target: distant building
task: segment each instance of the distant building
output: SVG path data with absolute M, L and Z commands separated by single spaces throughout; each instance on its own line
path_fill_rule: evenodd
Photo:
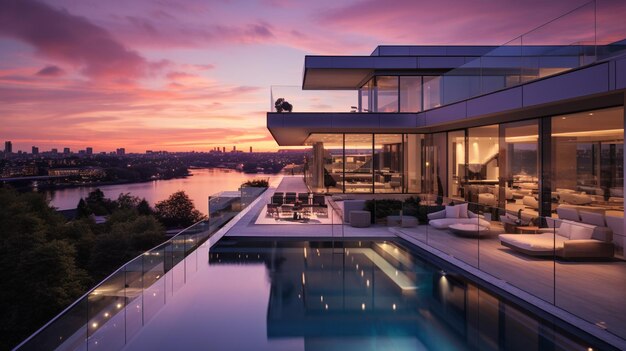
M 226 152 L 226 148 L 224 147 L 223 146 L 222 152 L 226 153 L 224 152 Z
M 52 148 L 51 151 L 52 154 L 57 154 L 58 153 L 58 149 L 56 148 Z
M 66 147 L 65 146 L 63 153 L 64 154 L 66 154 L 67 155 L 71 153 L 71 152 L 70 148 Z
M 121 156 L 125 155 L 125 148 L 119 148 L 116 150 L 116 154 L 119 156 Z
M 35 146 L 32 146 L 32 154 L 35 155 L 39 154 L 39 148 Z
M 236 146 L 233 146 L 233 147 L 232 151 L 235 152 L 236 152 Z
M 93 148 L 91 147 L 87 147 L 86 150 L 86 154 L 89 155 L 93 155 Z
M 77 168 L 52 168 L 48 170 L 48 175 L 53 176 L 79 176 L 93 178 L 100 178 L 105 176 L 105 171 L 100 167 L 79 167 Z
M 13 152 L 12 146 L 12 142 L 10 141 L 5 141 L 5 146 L 4 150 L 6 154 L 9 154 Z
M 249 151 L 251 154 L 253 151 L 253 150 L 252 146 L 250 146 Z

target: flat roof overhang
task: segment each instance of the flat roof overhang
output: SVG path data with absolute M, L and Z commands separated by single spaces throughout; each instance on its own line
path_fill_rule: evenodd
M 302 146 L 311 133 L 341 133 L 345 132 L 364 133 L 402 133 L 418 127 L 417 113 L 361 113 L 339 112 L 337 113 L 267 113 L 267 127 L 274 138 L 280 146 Z
M 461 66 L 477 57 L 473 56 L 440 56 L 418 57 L 396 56 L 306 56 L 305 61 L 302 86 L 302 90 L 357 90 L 378 70 L 383 71 L 410 71 L 416 74 L 440 73 Z
M 626 55 L 616 59 L 568 71 L 524 84 L 418 113 L 267 113 L 267 127 L 280 146 L 302 146 L 311 133 L 426 133 L 476 126 L 491 123 L 497 123 L 570 113 L 611 106 L 624 105 L 624 93 L 626 89 Z

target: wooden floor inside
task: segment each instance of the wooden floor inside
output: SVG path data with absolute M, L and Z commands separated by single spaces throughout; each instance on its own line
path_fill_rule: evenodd
M 497 225 L 491 228 L 490 235 L 478 239 L 457 236 L 448 230 L 439 230 L 427 225 L 421 225 L 416 228 L 401 228 L 397 230 L 467 263 L 489 274 L 536 296 L 621 337 L 626 339 L 626 262 L 618 259 L 611 261 L 567 261 L 559 259 L 532 257 L 515 251 L 501 245 L 497 235 L 505 231 Z

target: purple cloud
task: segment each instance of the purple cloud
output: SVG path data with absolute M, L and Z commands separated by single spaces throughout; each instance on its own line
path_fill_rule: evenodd
M 108 31 L 91 23 L 85 18 L 73 15 L 64 9 L 57 9 L 45 4 L 32 0 L 5 0 L 0 3 L 0 36 L 11 37 L 25 42 L 33 46 L 38 54 L 46 58 L 63 62 L 76 67 L 85 75 L 92 78 L 117 79 L 123 78 L 127 79 L 145 76 L 148 72 L 150 65 L 142 56 L 126 47 L 114 39 Z
M 43 68 L 36 73 L 37 76 L 52 77 L 56 77 L 61 76 L 65 74 L 65 71 L 59 67 L 54 65 L 50 65 Z

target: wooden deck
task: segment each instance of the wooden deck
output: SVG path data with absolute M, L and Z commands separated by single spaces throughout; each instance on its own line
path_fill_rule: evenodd
M 398 228 L 397 230 L 479 269 L 493 276 L 534 295 L 554 305 L 626 339 L 626 262 L 621 260 L 607 261 L 567 261 L 533 257 L 519 253 L 501 245 L 496 235 L 503 232 L 502 228 L 494 227 L 491 235 L 480 239 L 459 237 L 446 230 L 437 230 L 425 224 L 415 228 Z

